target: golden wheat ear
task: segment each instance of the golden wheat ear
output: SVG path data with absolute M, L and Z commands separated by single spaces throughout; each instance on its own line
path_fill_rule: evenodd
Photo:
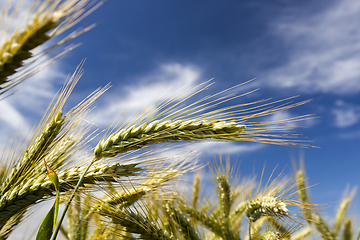
M 101 4 L 101 1 L 81 0 L 65 0 L 43 1 L 20 1 L 4 0 L 0 5 L 0 13 L 2 17 L 0 19 L 0 31 L 1 35 L 0 44 L 0 94 L 5 92 L 44 67 L 34 64 L 36 60 L 56 47 L 90 29 L 92 26 L 79 31 L 74 32 L 63 39 L 51 44 L 52 45 L 36 56 L 30 63 L 25 64 L 24 61 L 32 57 L 34 49 L 42 45 L 50 39 L 64 32 L 76 24 Z M 50 64 L 51 60 L 44 64 Z M 16 76 L 10 77 L 16 73 L 17 72 Z

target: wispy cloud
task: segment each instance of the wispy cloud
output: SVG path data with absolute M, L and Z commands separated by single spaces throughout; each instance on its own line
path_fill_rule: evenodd
M 343 101 L 340 100 L 335 103 L 336 107 L 332 110 L 332 114 L 335 116 L 335 125 L 340 128 L 343 128 L 351 126 L 359 122 L 360 118 L 360 106 L 354 106 Z
M 105 101 L 99 103 L 97 108 L 95 109 L 94 114 L 96 117 L 95 122 L 104 127 L 110 126 L 115 119 L 120 118 L 125 115 L 129 118 L 146 107 L 149 109 L 155 107 L 155 104 L 172 96 L 181 94 L 192 89 L 200 83 L 201 71 L 199 68 L 189 65 L 184 65 L 177 63 L 163 64 L 154 72 L 144 75 L 129 81 L 127 86 L 122 86 L 122 88 L 110 90 L 103 99 Z
M 314 14 L 301 14 L 296 11 L 292 12 L 287 16 L 276 21 L 273 26 L 273 31 L 283 39 L 289 47 L 289 58 L 288 63 L 268 73 L 268 79 L 272 79 L 270 83 L 274 86 L 284 88 L 296 87 L 297 90 L 313 93 L 318 92 L 343 94 L 348 93 L 355 93 L 360 91 L 360 30 L 359 26 L 360 18 L 360 2 L 357 0 L 339 0 L 329 4 L 327 8 Z

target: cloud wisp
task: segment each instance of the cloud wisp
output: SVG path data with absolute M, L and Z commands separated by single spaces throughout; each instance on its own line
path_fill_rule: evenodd
M 201 74 L 201 70 L 195 66 L 187 65 L 183 65 L 178 63 L 162 64 L 156 71 L 128 81 L 129 84 L 120 88 L 110 90 L 102 99 L 103 101 L 98 103 L 99 107 L 94 110 L 95 119 L 95 123 L 103 127 L 106 127 L 111 125 L 115 119 L 122 122 L 126 121 L 130 117 L 146 108 L 151 109 L 156 108 L 156 104 L 173 96 L 190 91 L 200 83 Z
M 282 88 L 296 88 L 302 92 L 311 93 L 319 92 L 341 94 L 358 93 L 360 89 L 360 30 L 359 26 L 360 18 L 360 2 L 356 0 L 345 0 L 343 1 L 336 1 L 325 9 L 314 14 L 306 15 L 295 12 L 291 12 L 291 16 L 278 19 L 272 26 L 273 31 L 289 46 L 289 59 L 287 63 L 275 69 L 271 70 L 267 75 L 271 85 Z
M 335 119 L 335 126 L 341 128 L 345 128 L 354 125 L 360 121 L 360 106 L 354 106 L 343 101 L 340 100 L 335 103 L 336 107 L 332 110 L 332 114 L 334 115 Z

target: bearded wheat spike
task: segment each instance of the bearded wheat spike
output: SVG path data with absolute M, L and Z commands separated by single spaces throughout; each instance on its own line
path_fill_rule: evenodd
M 260 197 L 255 200 L 251 200 L 248 204 L 246 208 L 245 212 L 250 221 L 254 222 L 258 220 L 260 217 L 265 216 L 288 216 L 289 211 L 287 207 L 286 203 L 283 202 L 274 197 L 270 197 L 264 196 L 265 197 Z
M 221 207 L 225 218 L 227 219 L 229 218 L 230 208 L 231 207 L 230 198 L 231 193 L 230 192 L 230 186 L 225 176 L 220 174 L 217 178 L 217 179 L 219 183 L 218 190 L 219 188 L 219 195 L 220 205 Z
M 315 225 L 321 236 L 324 240 L 336 240 L 338 239 L 334 234 L 326 223 L 317 213 L 313 212 L 312 215 L 312 219 Z
M 281 234 L 278 232 L 273 231 L 269 230 L 270 231 L 266 231 L 264 234 L 262 239 L 265 240 L 278 240 L 282 239 Z
M 37 138 L 32 146 L 27 150 L 25 152 L 23 156 L 16 166 L 12 168 L 12 169 L 4 183 L 1 189 L 3 194 L 18 182 L 22 181 L 25 177 L 26 169 L 33 165 L 35 165 L 45 154 L 53 143 L 55 139 L 58 135 L 61 128 L 64 122 L 64 118 L 62 116 L 62 112 L 60 111 L 55 116 L 46 126 L 41 134 Z
M 197 174 L 194 178 L 192 194 L 192 208 L 196 210 L 198 205 L 199 197 L 200 180 L 200 178 Z
M 12 190 L 5 193 L 0 199 L 0 229 L 10 217 L 32 205 L 36 202 L 53 196 L 54 187 L 52 182 L 44 177 L 42 178 L 31 178 L 23 184 L 19 185 Z M 124 165 L 118 164 L 98 164 L 91 167 L 85 177 L 84 184 L 96 185 L 96 182 L 109 181 L 114 182 L 118 178 L 122 177 L 135 176 L 138 172 L 143 170 L 136 165 L 138 164 L 128 164 Z M 60 191 L 64 192 L 72 189 L 79 179 L 82 172 L 84 171 L 85 167 L 77 167 L 79 168 L 68 169 L 58 173 L 60 187 Z
M 343 199 L 336 214 L 334 227 L 333 231 L 336 236 L 339 233 L 341 226 L 343 223 L 345 216 L 347 210 L 352 200 L 354 194 L 353 192 L 350 196 Z
M 115 224 L 119 224 L 125 227 L 125 231 L 132 233 L 139 234 L 141 239 L 167 240 L 171 239 L 167 232 L 163 231 L 162 229 L 158 227 L 156 222 L 151 222 L 148 218 L 144 217 L 138 213 L 134 213 L 128 210 L 121 210 L 123 211 L 118 211 L 111 216 L 112 220 Z
M 353 238 L 352 228 L 351 221 L 350 219 L 346 219 L 344 225 L 343 240 L 352 240 Z
M 15 83 L 11 83 L 1 86 L 3 84 L 7 82 L 7 78 L 16 72 L 16 70 L 24 65 L 24 60 L 28 59 L 33 56 L 31 51 L 53 37 L 60 34 L 70 28 L 91 12 L 102 2 L 92 8 L 91 7 L 95 2 L 88 0 L 57 0 L 53 1 L 30 1 L 29 5 L 26 10 L 33 14 L 30 21 L 27 21 L 23 29 L 19 29 L 19 25 L 24 24 L 27 13 L 20 15 L 17 11 L 24 6 L 22 0 L 14 9 L 12 13 L 6 13 L 6 7 L 4 6 L 3 14 L 8 15 L 8 19 L 0 24 L 0 28 L 4 31 L 1 36 L 5 36 L 5 40 L 0 45 L 0 90 L 11 85 L 15 85 Z M 54 44 L 50 50 L 79 35 L 81 31 L 70 34 L 67 38 Z M 14 13 L 18 23 L 14 23 L 10 15 L 14 15 Z M 8 36 L 6 36 L 13 27 L 15 30 Z M 85 31 L 89 30 L 91 27 L 84 30 Z
M 185 216 L 182 212 L 177 210 L 173 205 L 168 202 L 165 204 L 165 208 L 167 212 L 172 219 L 177 223 L 180 228 L 179 231 L 184 235 L 185 239 L 194 240 L 200 240 L 200 238 L 196 232 L 195 228 L 194 227 L 191 223 Z
M 218 219 L 211 218 L 202 212 L 194 209 L 182 203 L 179 203 L 179 207 L 180 209 L 188 214 L 194 219 L 198 221 L 207 228 L 213 233 L 217 236 L 222 237 L 224 236 L 221 227 L 220 223 L 216 220 Z
M 301 208 L 304 216 L 307 222 L 311 224 L 312 217 L 312 213 L 309 199 L 308 197 L 307 188 L 304 175 L 304 171 L 303 169 L 299 169 L 296 173 L 296 179 L 298 190 L 298 196 L 301 204 Z
M 99 159 L 106 157 L 114 157 L 119 154 L 124 153 L 130 150 L 138 149 L 146 145 L 161 143 L 171 141 L 212 139 L 223 140 L 238 139 L 245 128 L 245 125 L 216 120 L 217 121 L 198 121 L 192 120 L 190 121 L 182 120 L 176 121 L 154 121 L 150 123 L 145 123 L 139 126 L 132 126 L 127 129 L 123 129 L 111 135 L 106 139 L 99 142 L 94 151 L 95 157 Z

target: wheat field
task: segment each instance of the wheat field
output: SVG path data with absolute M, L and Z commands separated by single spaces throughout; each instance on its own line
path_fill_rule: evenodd
M 197 97 L 213 85 L 211 80 L 203 83 L 186 92 L 181 92 L 154 103 L 124 120 L 113 119 L 114 124 L 105 129 L 94 130 L 88 117 L 97 99 L 109 89 L 110 85 L 98 88 L 72 108 L 67 107 L 67 101 L 86 68 L 84 61 L 77 66 L 48 106 L 42 118 L 24 140 L 16 136 L 10 139 L 1 153 L 0 170 L 0 239 L 6 239 L 40 207 L 48 214 L 42 219 L 38 219 L 36 232 L 31 236 L 24 235 L 23 239 L 63 239 L 76 240 L 99 239 L 206 239 L 240 240 L 263 239 L 271 240 L 280 239 L 300 240 L 305 239 L 344 240 L 359 239 L 360 235 L 356 232 L 353 219 L 347 217 L 346 212 L 355 192 L 350 193 L 343 198 L 332 222 L 325 221 L 320 210 L 321 206 L 312 203 L 309 198 L 309 189 L 302 161 L 296 164 L 294 176 L 271 173 L 267 180 L 263 176 L 265 169 L 260 177 L 235 179 L 229 159 L 223 161 L 221 151 L 218 155 L 220 163 L 209 167 L 197 161 L 198 153 L 186 150 L 185 146 L 205 142 L 249 142 L 309 148 L 312 144 L 289 132 L 307 119 L 312 118 L 311 114 L 271 121 L 263 121 L 263 116 L 271 116 L 305 104 L 312 104 L 308 100 L 298 101 L 294 97 L 278 100 L 260 100 L 253 102 L 242 102 L 241 96 L 253 93 L 252 89 L 242 94 L 234 94 L 232 90 L 237 86 L 203 97 Z M 16 98 L 14 91 L 21 87 L 23 82 L 51 64 L 74 47 L 62 47 L 65 43 L 92 29 L 94 24 L 81 28 L 75 26 L 104 2 L 87 0 L 19 1 L 6 0 L 1 2 L 0 75 L 0 98 Z M 43 62 L 41 57 L 52 53 L 50 60 Z M 45 50 L 35 53 L 45 45 Z

